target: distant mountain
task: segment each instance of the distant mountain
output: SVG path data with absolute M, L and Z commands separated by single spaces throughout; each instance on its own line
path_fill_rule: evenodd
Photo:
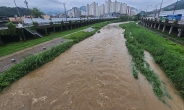
M 4 16 L 13 17 L 16 15 L 19 16 L 18 12 L 17 11 L 16 7 L 11 7 L 1 6 L 0 9 L 0 16 Z M 18 7 L 19 13 L 20 11 L 20 16 L 26 15 L 30 15 L 30 10 L 26 8 L 24 8 Z
M 55 15 L 59 14 L 64 13 L 64 10 L 56 11 L 51 11 L 51 9 L 42 9 L 43 12 L 48 15 Z M 78 8 L 79 10 L 86 11 L 86 6 L 82 6 Z M 67 13 L 71 11 L 73 9 L 69 9 L 68 11 L 67 9 Z
M 82 6 L 81 5 L 80 10 L 85 11 L 86 11 L 86 6 Z
M 176 10 L 184 9 L 184 0 L 179 0 L 181 1 L 178 1 L 176 8 Z M 176 3 L 176 2 L 163 8 L 164 11 L 169 11 L 174 10 Z
M 56 11 L 50 12 L 52 11 L 48 12 L 45 14 L 50 15 L 55 15 L 63 13 L 63 12 Z
M 59 14 L 64 13 L 64 9 L 52 9 L 46 8 L 42 8 L 41 11 L 48 15 L 55 15 Z
M 138 10 L 136 8 L 132 7 L 130 8 L 133 10 Z

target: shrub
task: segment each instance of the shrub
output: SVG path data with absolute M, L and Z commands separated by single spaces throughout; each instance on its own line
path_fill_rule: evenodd
M 174 20 L 173 22 L 174 24 L 178 24 L 178 20 Z
M 36 30 L 38 27 L 39 26 L 37 22 L 33 22 L 33 26 L 31 28 L 32 30 Z
M 53 22 L 50 22 L 50 25 L 53 25 Z
M 16 27 L 12 22 L 8 22 L 10 23 L 7 23 L 9 33 L 11 36 L 15 36 L 16 34 Z

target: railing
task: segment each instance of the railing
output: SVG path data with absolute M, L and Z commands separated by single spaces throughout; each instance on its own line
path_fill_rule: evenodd
M 32 30 L 26 27 L 24 27 L 25 30 L 34 35 L 36 35 L 40 37 L 42 37 L 42 35 L 35 30 Z
M 69 21 L 73 22 L 71 23 L 75 22 L 79 22 L 77 23 L 81 22 L 84 23 L 85 21 L 96 20 L 100 20 L 104 19 L 102 20 L 113 19 L 111 18 L 99 18 L 101 19 L 94 18 L 90 18 L 88 19 L 79 19 L 75 20 L 74 18 L 74 20 L 62 21 L 64 20 L 58 21 L 52 21 L 52 20 L 45 22 L 38 22 L 39 27 L 40 26 L 43 26 L 50 25 L 50 21 L 51 22 L 54 24 L 61 24 L 61 22 L 65 23 L 69 23 Z M 29 27 L 33 26 L 32 22 L 30 23 L 25 23 L 24 22 L 23 27 Z M 5 26 L 1 27 L 0 26 L 0 30 L 9 29 Z M 21 27 L 15 26 L 17 27 L 15 28 L 23 28 Z

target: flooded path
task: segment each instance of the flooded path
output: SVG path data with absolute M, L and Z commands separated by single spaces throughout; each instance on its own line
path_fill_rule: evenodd
M 131 60 L 126 47 L 122 29 L 118 27 L 120 25 L 117 23 L 108 25 L 101 29 L 101 33 L 98 33 L 91 37 L 75 45 L 69 50 L 59 56 L 50 62 L 30 73 L 16 82 L 10 87 L 5 89 L 3 93 L 0 96 L 0 110 L 180 110 L 184 109 L 181 105 L 172 106 L 171 108 L 157 99 L 153 92 L 152 87 L 146 80 L 143 76 L 139 76 L 139 80 L 135 80 L 132 74 L 131 69 Z

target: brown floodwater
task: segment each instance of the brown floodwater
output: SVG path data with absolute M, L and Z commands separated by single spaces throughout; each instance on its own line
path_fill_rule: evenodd
M 177 103 L 172 100 L 170 101 L 171 107 L 163 103 L 155 96 L 153 92 L 152 87 L 140 73 L 139 76 L 139 80 L 135 80 L 132 74 L 131 69 L 131 58 L 128 53 L 127 49 L 125 45 L 125 41 L 122 29 L 118 27 L 118 23 L 110 24 L 101 29 L 100 32 L 89 38 L 75 45 L 70 49 L 56 58 L 52 61 L 37 69 L 31 72 L 27 75 L 14 83 L 9 87 L 4 90 L 0 95 L 0 110 L 180 110 L 184 109 L 182 102 Z

